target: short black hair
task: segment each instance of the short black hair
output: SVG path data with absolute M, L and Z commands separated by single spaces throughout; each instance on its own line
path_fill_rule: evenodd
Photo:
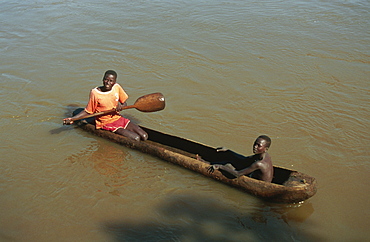
M 104 79 L 107 75 L 113 75 L 116 79 L 117 77 L 117 73 L 113 70 L 107 70 L 104 75 Z
M 271 141 L 270 137 L 269 137 L 266 135 L 260 135 L 257 139 L 261 138 L 262 139 L 266 141 L 266 146 L 269 147 L 270 147 L 271 143 Z

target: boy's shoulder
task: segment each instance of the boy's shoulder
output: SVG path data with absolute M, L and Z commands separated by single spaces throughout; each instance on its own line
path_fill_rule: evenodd
M 271 166 L 272 164 L 271 156 L 267 153 L 266 153 L 264 157 L 261 161 L 262 163 L 263 161 L 263 164 Z

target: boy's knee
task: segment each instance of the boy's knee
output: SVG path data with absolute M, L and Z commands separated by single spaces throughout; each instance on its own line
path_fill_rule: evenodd
M 139 141 L 141 140 L 141 137 L 138 135 L 136 135 L 132 137 L 134 140 Z
M 137 134 L 132 132 L 127 132 L 123 135 L 134 140 L 139 141 L 140 141 L 141 138 L 140 135 Z
M 143 140 L 147 140 L 148 139 L 148 135 L 149 134 L 146 133 L 142 134 L 142 138 Z

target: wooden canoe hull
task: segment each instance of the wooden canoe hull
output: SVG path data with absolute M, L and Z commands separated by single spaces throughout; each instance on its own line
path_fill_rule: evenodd
M 78 127 L 84 130 L 96 135 L 125 146 L 157 157 L 164 160 L 181 166 L 232 186 L 243 190 L 255 196 L 270 202 L 283 203 L 295 203 L 303 201 L 313 196 L 316 192 L 316 179 L 303 173 L 275 166 L 274 167 L 275 176 L 272 183 L 257 180 L 246 176 L 242 176 L 238 178 L 233 177 L 218 170 L 211 174 L 207 171 L 210 162 L 212 164 L 223 163 L 220 161 L 228 161 L 245 157 L 232 151 L 218 152 L 214 148 L 188 140 L 156 131 L 148 128 L 142 127 L 148 134 L 150 138 L 146 141 L 136 141 L 108 131 L 95 129 L 95 126 L 84 121 L 75 122 Z

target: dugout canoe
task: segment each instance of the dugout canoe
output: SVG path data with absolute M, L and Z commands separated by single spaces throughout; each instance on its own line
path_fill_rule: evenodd
M 216 148 L 211 147 L 189 140 L 164 133 L 141 126 L 148 134 L 149 139 L 145 141 L 136 141 L 108 131 L 95 129 L 95 126 L 83 120 L 74 122 L 78 127 L 93 134 L 136 150 L 149 154 L 199 173 L 203 175 L 240 189 L 266 201 L 278 203 L 297 203 L 305 200 L 313 196 L 317 191 L 315 178 L 300 172 L 281 167 L 274 166 L 274 178 L 272 183 L 262 181 L 246 176 L 242 176 L 238 178 L 226 172 L 217 170 L 211 174 L 207 171 L 209 164 L 220 164 L 238 162 L 243 161 L 246 157 L 230 150 L 222 152 L 217 152 Z

